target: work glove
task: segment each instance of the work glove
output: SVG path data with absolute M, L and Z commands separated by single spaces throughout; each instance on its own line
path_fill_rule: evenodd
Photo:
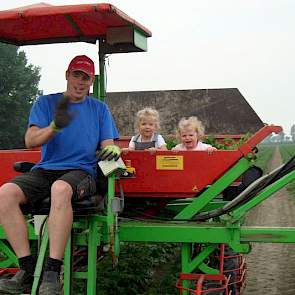
M 70 102 L 70 97 L 68 96 L 63 96 L 63 98 L 58 102 L 55 110 L 54 119 L 51 123 L 50 126 L 53 130 L 57 132 L 69 125 L 73 118 L 73 114 L 72 114 L 68 111 L 68 107 Z
M 119 159 L 121 152 L 120 148 L 116 145 L 109 145 L 105 147 L 102 150 L 97 153 L 97 155 L 102 161 L 106 160 L 110 160 L 114 159 L 116 162 Z

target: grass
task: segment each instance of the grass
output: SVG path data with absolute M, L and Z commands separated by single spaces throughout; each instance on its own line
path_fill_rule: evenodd
M 265 173 L 267 172 L 268 164 L 272 157 L 275 149 L 275 145 L 271 145 L 261 144 L 262 145 L 258 145 L 257 161 L 256 159 L 255 164 L 255 165 L 261 168 L 264 172 Z
M 295 144 L 281 144 L 280 147 L 280 151 L 282 158 L 282 159 L 284 163 L 288 161 L 289 159 L 295 155 Z M 288 184 L 287 189 L 290 193 L 292 195 L 295 197 L 295 180 Z M 295 203 L 295 198 L 294 201 Z

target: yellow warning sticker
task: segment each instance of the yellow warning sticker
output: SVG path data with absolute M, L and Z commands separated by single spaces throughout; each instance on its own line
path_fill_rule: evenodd
M 156 169 L 159 170 L 183 170 L 183 156 L 157 155 L 156 158 Z

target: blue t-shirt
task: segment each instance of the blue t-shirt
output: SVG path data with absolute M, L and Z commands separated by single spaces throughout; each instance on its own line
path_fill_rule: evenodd
M 119 136 L 111 114 L 106 104 L 88 96 L 82 102 L 74 103 L 70 103 L 69 110 L 73 115 L 73 119 L 67 127 L 54 135 L 54 137 L 41 147 L 41 161 L 32 168 L 39 168 L 53 170 L 81 169 L 96 177 L 96 150 L 100 148 L 100 143 L 105 140 L 110 139 L 117 139 Z M 63 97 L 63 93 L 56 93 L 39 97 L 32 107 L 29 118 L 29 126 L 35 125 L 40 128 L 48 127 L 53 119 L 57 102 Z

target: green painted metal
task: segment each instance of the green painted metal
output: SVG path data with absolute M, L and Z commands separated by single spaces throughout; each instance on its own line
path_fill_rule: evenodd
M 240 241 L 243 242 L 250 242 L 271 243 L 295 243 L 295 227 L 274 227 L 272 228 L 251 226 L 243 226 L 240 230 Z
M 95 77 L 93 85 L 93 97 L 97 98 L 98 100 L 99 96 L 99 89 L 100 77 L 99 75 L 95 75 Z
M 133 33 L 134 41 L 134 45 L 144 51 L 147 51 L 147 38 L 145 34 L 144 34 L 140 31 L 136 29 L 135 28 Z
M 130 222 L 122 222 L 120 225 L 120 231 L 119 235 L 121 241 L 136 242 L 162 242 L 207 243 L 220 244 L 222 243 L 231 245 L 235 248 L 233 244 L 259 241 L 260 242 L 283 243 L 295 243 L 295 228 L 277 228 L 238 226 L 235 228 L 231 228 L 219 223 L 208 222 L 204 223 L 170 223 L 166 222 L 165 224 L 158 223 Z
M 141 222 L 126 222 L 122 221 L 120 224 L 120 229 L 119 236 L 121 241 L 136 242 L 161 242 L 206 243 L 227 243 L 232 241 L 232 229 L 230 229 L 220 223 L 201 222 L 167 222 L 163 223 Z
M 94 218 L 90 218 L 89 221 L 88 245 L 88 260 L 87 281 L 87 295 L 96 295 L 96 285 L 97 273 L 96 269 L 97 255 L 97 247 L 99 243 L 100 245 L 98 226 L 97 222 Z
M 30 240 L 38 240 L 38 235 L 35 234 L 34 226 L 32 225 L 31 220 L 30 218 L 25 218 L 27 219 L 28 231 L 28 236 Z M 6 240 L 7 238 L 5 233 L 2 227 L 0 225 L 0 240 L 2 239 Z
M 181 247 L 181 267 L 182 273 L 186 273 L 189 272 L 189 263 L 191 255 L 191 252 L 192 248 L 190 243 L 183 243 Z M 183 282 L 183 286 L 184 288 L 188 288 L 188 281 L 184 280 Z M 185 295 L 189 295 L 188 291 L 184 290 L 182 294 Z
M 272 195 L 289 183 L 295 179 L 295 171 L 292 171 L 283 177 L 272 184 L 270 185 L 254 198 L 237 209 L 232 211 L 230 214 L 232 223 L 238 220 L 239 220 L 244 216 L 245 216 L 248 211 L 258 205 Z
M 105 54 L 103 50 L 103 47 L 102 42 L 104 42 L 105 41 L 101 40 L 99 42 L 99 80 L 99 96 L 98 96 L 101 101 L 105 101 L 106 92 L 105 83 Z
M 83 279 L 87 280 L 88 274 L 88 272 L 75 272 L 74 271 L 73 276 L 72 278 L 79 279 Z
M 182 202 L 178 201 L 174 203 L 174 202 L 167 204 L 165 208 L 167 209 L 175 212 L 178 213 L 181 211 L 194 201 L 194 199 L 188 199 L 190 200 L 183 199 Z M 228 203 L 229 202 L 217 200 L 214 199 L 213 201 L 206 205 L 204 205 L 206 206 L 199 211 L 201 212 L 206 211 L 210 211 L 224 206 L 224 205 Z
M 197 198 L 189 205 L 183 209 L 180 213 L 175 216 L 174 220 L 188 220 L 198 213 L 218 195 L 227 187 L 232 183 L 244 172 L 249 168 L 251 164 L 249 160 L 245 158 L 242 158 L 228 171 Z
M 34 276 L 34 280 L 32 288 L 31 295 L 35 295 L 38 294 L 38 289 L 42 272 L 42 268 L 45 260 L 46 252 L 49 242 L 48 230 L 47 223 L 46 223 L 44 227 L 44 232 L 42 236 L 42 239 L 38 257 L 35 269 Z
M 204 261 L 218 246 L 218 244 L 211 244 L 204 247 L 204 249 L 198 255 L 190 260 L 186 269 L 188 270 L 187 273 L 190 273 L 197 269 L 204 268 Z M 210 267 L 210 272 L 207 271 L 207 273 L 216 274 L 218 273 L 218 270 L 212 269 Z
M 68 295 L 72 294 L 72 275 L 73 271 L 72 266 L 72 232 L 68 239 L 65 251 L 64 258 L 64 284 L 63 288 L 64 292 L 63 293 L 64 295 Z
M 0 244 L 1 254 L 6 257 L 1 257 L 0 264 L 0 268 L 5 268 L 14 266 L 18 266 L 18 260 L 14 252 L 11 248 L 10 245 L 0 240 Z

